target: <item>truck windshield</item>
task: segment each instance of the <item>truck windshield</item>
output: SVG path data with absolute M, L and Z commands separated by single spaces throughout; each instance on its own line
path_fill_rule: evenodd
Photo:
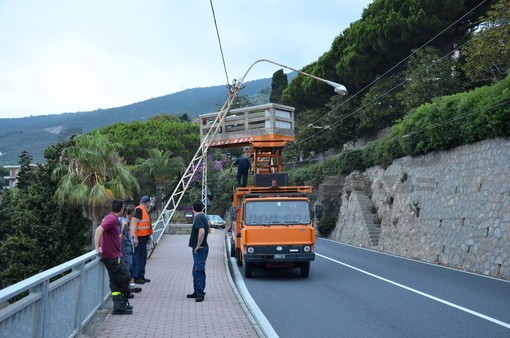
M 285 224 L 310 224 L 310 210 L 308 201 L 296 200 L 291 200 L 289 201 L 259 201 L 247 202 L 245 205 L 245 225 L 262 225 Z

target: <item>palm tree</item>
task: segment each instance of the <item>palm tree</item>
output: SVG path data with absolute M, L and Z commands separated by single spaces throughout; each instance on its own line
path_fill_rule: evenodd
M 98 226 L 101 219 L 106 212 L 109 204 L 113 199 L 127 199 L 132 198 L 133 193 L 139 191 L 139 186 L 136 179 L 125 165 L 117 152 L 120 145 L 109 141 L 106 136 L 96 133 L 79 136 L 75 141 L 75 145 L 64 149 L 61 156 L 60 165 L 55 168 L 53 174 L 59 181 L 55 194 L 57 200 L 60 204 L 73 203 L 82 206 L 84 217 L 92 221 L 92 244 L 94 237 L 94 229 Z
M 156 148 L 148 150 L 149 157 L 146 159 L 136 159 L 140 169 L 146 171 L 154 178 L 156 189 L 156 207 L 159 212 L 161 209 L 163 196 L 165 191 L 165 187 L 172 178 L 176 178 L 178 174 L 184 172 L 185 166 L 183 159 L 179 156 L 171 157 L 173 153 L 168 150 L 164 152 Z

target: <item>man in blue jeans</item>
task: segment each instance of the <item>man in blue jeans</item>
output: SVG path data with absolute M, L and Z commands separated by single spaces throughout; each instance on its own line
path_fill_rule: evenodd
M 193 265 L 192 275 L 193 277 L 193 286 L 194 290 L 193 293 L 187 295 L 187 298 L 194 298 L 196 302 L 202 302 L 205 296 L 206 276 L 205 270 L 206 266 L 206 261 L 209 249 L 208 247 L 207 238 L 209 231 L 209 224 L 203 212 L 204 206 L 200 200 L 198 200 L 193 203 L 193 208 L 194 222 L 193 220 L 192 230 L 189 241 L 189 247 L 192 247 Z
M 143 196 L 140 201 L 140 205 L 135 208 L 133 216 L 131 220 L 131 232 L 135 249 L 134 264 L 134 282 L 137 284 L 143 284 L 151 281 L 145 277 L 145 270 L 147 258 L 147 244 L 150 240 L 152 233 L 153 235 L 152 222 L 149 214 L 150 204 L 150 196 Z

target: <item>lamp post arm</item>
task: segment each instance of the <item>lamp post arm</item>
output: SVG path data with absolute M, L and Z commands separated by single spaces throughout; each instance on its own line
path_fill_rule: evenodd
M 347 90 L 343 85 L 336 83 L 332 81 L 326 80 L 316 76 L 294 68 L 266 59 L 260 59 L 256 61 L 248 68 L 248 69 L 240 81 L 239 87 L 243 82 L 244 84 L 244 80 L 248 73 L 254 65 L 260 62 L 267 62 L 278 66 L 284 68 L 294 71 L 301 74 L 312 78 L 327 84 L 333 87 L 336 93 L 337 93 L 341 95 L 345 95 L 348 93 Z

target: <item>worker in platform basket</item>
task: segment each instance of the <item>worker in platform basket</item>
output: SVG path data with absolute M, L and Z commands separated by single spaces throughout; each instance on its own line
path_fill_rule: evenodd
M 233 164 L 237 166 L 238 167 L 236 179 L 237 179 L 237 187 L 246 187 L 247 184 L 248 174 L 251 167 L 251 164 L 246 153 L 239 158 L 237 158 Z

